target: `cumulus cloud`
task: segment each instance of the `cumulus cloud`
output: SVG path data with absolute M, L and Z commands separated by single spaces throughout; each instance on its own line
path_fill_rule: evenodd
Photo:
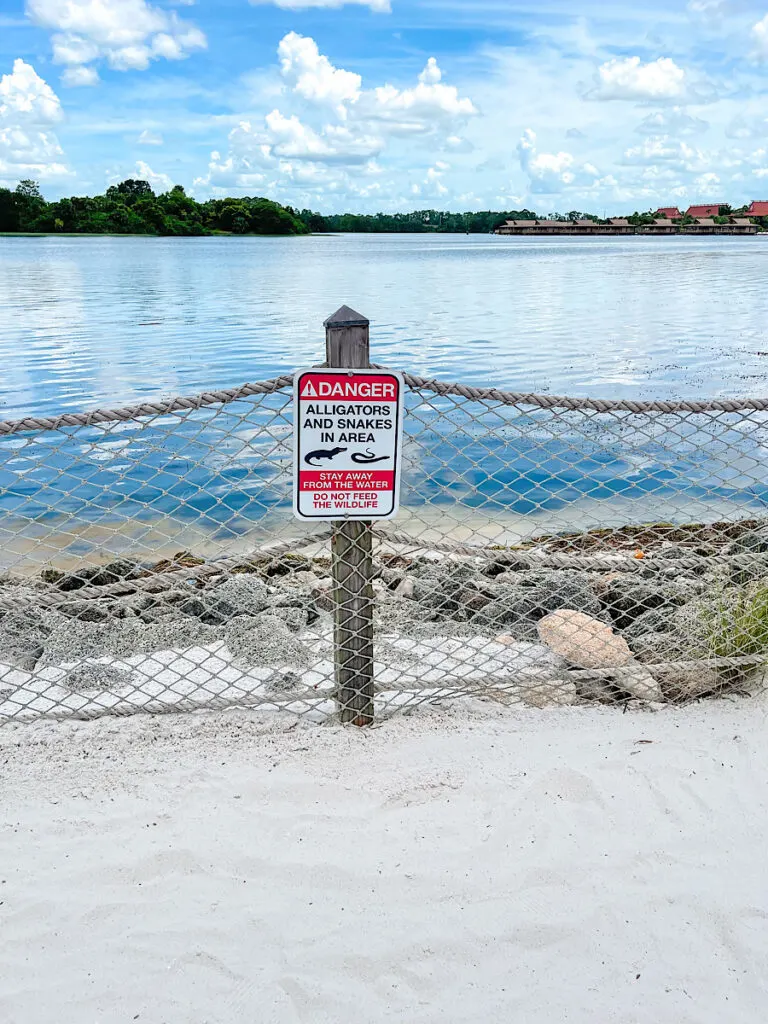
M 674 107 L 668 110 L 656 111 L 650 114 L 642 120 L 635 130 L 641 134 L 650 135 L 671 134 L 679 136 L 701 136 L 709 127 L 709 123 L 702 119 L 692 116 L 680 107 Z
M 575 160 L 572 154 L 562 151 L 555 154 L 538 152 L 536 133 L 531 129 L 526 129 L 518 142 L 517 151 L 522 170 L 529 176 L 531 192 L 548 193 L 556 193 L 573 184 L 576 179 L 574 167 Z
M 52 129 L 63 117 L 60 101 L 49 85 L 38 75 L 33 67 L 21 59 L 16 59 L 11 72 L 0 77 L 0 181 L 11 183 L 21 178 L 30 177 L 43 181 L 64 177 L 70 174 L 59 141 Z
M 363 81 L 360 75 L 335 67 L 326 56 L 322 55 L 314 39 L 291 32 L 282 39 L 278 48 L 282 75 L 288 80 L 294 92 L 311 102 L 330 105 L 342 119 L 347 117 L 347 104 L 358 101 Z
M 422 182 L 414 183 L 411 187 L 412 197 L 440 199 L 448 195 L 448 188 L 443 184 L 442 179 L 445 173 L 450 169 L 450 165 L 441 161 L 437 161 L 427 170 L 426 175 Z
M 328 125 L 321 134 L 303 124 L 295 114 L 287 118 L 275 109 L 265 119 L 269 135 L 268 142 L 272 154 L 278 157 L 333 163 L 364 163 L 381 152 L 384 142 L 374 137 L 357 134 L 345 126 Z
M 67 86 L 72 87 L 87 87 L 95 85 L 100 81 L 99 75 L 96 69 L 92 67 L 84 65 L 75 65 L 65 69 L 61 76 L 62 83 Z
M 686 72 L 670 58 L 662 57 L 653 62 L 643 63 L 638 55 L 624 58 L 614 58 L 601 65 L 597 72 L 595 86 L 587 94 L 588 98 L 599 100 L 670 101 L 683 98 L 688 86 Z
M 280 103 L 260 124 L 246 119 L 230 132 L 226 155 L 216 150 L 210 158 L 207 174 L 195 180 L 196 190 L 214 192 L 225 189 L 260 190 L 279 195 L 292 186 L 292 202 L 298 202 L 296 195 L 344 194 L 361 199 L 384 196 L 384 186 L 377 180 L 383 172 L 377 160 L 399 137 L 419 135 L 434 138 L 433 152 L 470 153 L 473 147 L 457 130 L 478 112 L 471 100 L 461 96 L 457 88 L 445 83 L 438 62 L 431 57 L 413 85 L 364 88 L 362 76 L 334 65 L 312 39 L 291 31 L 279 43 L 280 74 L 284 85 Z M 448 192 L 442 180 L 448 165 L 436 160 L 416 184 L 420 195 L 438 198 Z
M 347 5 L 365 6 L 378 13 L 391 13 L 392 8 L 390 0 L 248 0 L 253 5 L 272 4 L 280 8 L 290 10 L 298 10 L 322 8 L 330 8 L 337 9 Z
M 702 165 L 706 164 L 706 160 L 701 151 L 674 137 L 668 136 L 649 136 L 640 145 L 626 149 L 622 162 L 629 165 L 646 165 L 665 164 L 692 171 L 698 170 Z
M 70 85 L 91 85 L 96 81 L 95 62 L 105 60 L 114 70 L 145 70 L 154 59 L 179 60 L 207 45 L 206 36 L 195 25 L 144 0 L 26 0 L 26 12 L 34 23 L 53 32 L 52 40 L 54 61 L 67 67 L 63 80 Z
M 150 185 L 155 193 L 161 193 L 166 192 L 173 188 L 174 184 L 173 180 L 166 174 L 161 172 L 155 172 L 146 162 L 139 160 L 132 171 L 111 176 L 110 183 L 115 184 L 127 178 L 137 179 L 147 181 Z
M 390 131 L 407 134 L 423 132 L 438 123 L 455 122 L 461 123 L 479 113 L 471 99 L 460 96 L 457 87 L 443 84 L 441 70 L 435 58 L 431 56 L 419 77 L 417 85 L 411 88 L 400 90 L 390 84 L 378 87 L 363 97 L 362 115 L 374 120 L 387 123 Z

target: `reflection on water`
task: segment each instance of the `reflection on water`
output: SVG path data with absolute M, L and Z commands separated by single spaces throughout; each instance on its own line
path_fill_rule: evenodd
M 89 408 L 258 380 L 314 363 L 323 355 L 322 320 L 345 301 L 372 319 L 372 354 L 375 361 L 420 374 L 508 388 L 609 397 L 665 397 L 761 394 L 768 357 L 765 290 L 768 238 L 557 239 L 444 236 L 342 236 L 293 239 L 0 238 L 0 300 L 2 304 L 0 418 Z M 537 413 L 413 396 L 408 420 L 403 521 L 409 528 L 503 543 L 546 530 L 625 522 L 730 518 L 766 507 L 763 417 L 649 418 Z M 127 551 L 167 554 L 185 547 L 210 553 L 241 551 L 286 532 L 301 533 L 289 514 L 291 414 L 285 394 L 180 417 L 0 440 L 0 531 L 4 564 L 37 563 Z

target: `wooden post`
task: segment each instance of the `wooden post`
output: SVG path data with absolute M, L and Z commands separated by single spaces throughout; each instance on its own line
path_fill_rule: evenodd
M 332 566 L 335 594 L 335 681 L 341 721 L 363 727 L 374 722 L 373 585 L 372 531 L 370 522 L 338 522 L 334 524 L 332 547 Z M 331 368 L 364 369 L 370 367 L 369 336 L 369 321 L 347 306 L 343 306 L 325 322 L 327 365 Z

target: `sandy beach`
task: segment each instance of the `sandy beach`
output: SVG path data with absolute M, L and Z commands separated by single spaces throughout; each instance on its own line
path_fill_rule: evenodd
M 338 1024 L 386 1021 L 569 1024 L 762 1024 L 768 1002 L 768 893 L 763 852 L 768 841 L 766 698 L 630 712 L 596 706 L 534 711 L 463 702 L 452 710 L 421 710 L 368 731 L 316 726 L 284 716 L 236 712 L 10 726 L 1 731 L 3 827 L 0 837 L 0 1018 L 7 1024 L 138 1021 L 150 1024 Z

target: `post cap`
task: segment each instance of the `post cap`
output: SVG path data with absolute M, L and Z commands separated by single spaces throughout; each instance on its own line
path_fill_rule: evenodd
M 326 328 L 341 327 L 364 326 L 369 326 L 370 321 L 347 305 L 343 305 L 323 323 Z

